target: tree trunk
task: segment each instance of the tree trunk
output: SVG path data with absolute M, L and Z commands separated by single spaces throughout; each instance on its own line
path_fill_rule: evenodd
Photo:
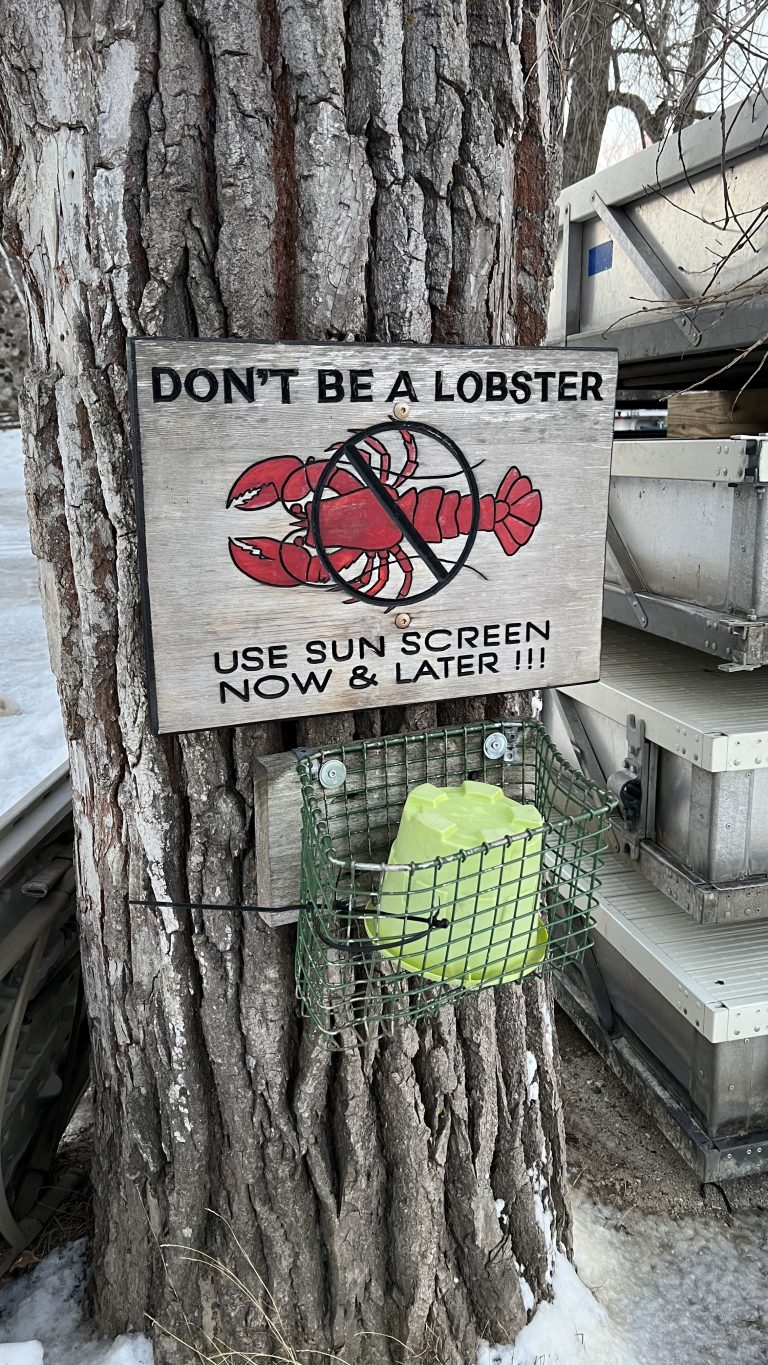
M 677 132 L 695 119 L 697 100 L 701 86 L 708 72 L 708 59 L 716 33 L 716 25 L 722 22 L 719 0 L 698 0 L 682 86 L 678 97 L 673 126 Z
M 532 343 L 542 340 L 552 256 L 561 92 L 551 47 L 558 23 L 557 1 L 395 4 L 393 0 L 92 0 L 6 0 L 0 91 L 4 243 L 22 273 L 30 313 L 31 363 L 23 397 L 30 518 L 71 756 L 85 984 L 92 1027 L 96 1107 L 94 1305 L 104 1332 L 146 1328 L 146 1313 L 184 1339 L 208 1335 L 252 1351 L 275 1348 L 262 1315 L 213 1271 L 158 1248 L 167 1241 L 199 1250 L 249 1274 L 218 1211 L 230 1224 L 270 1292 L 286 1338 L 296 1350 L 343 1352 L 351 1362 L 399 1362 L 403 1347 L 446 1365 L 467 1365 L 479 1337 L 510 1341 L 526 1319 L 527 1283 L 536 1302 L 548 1293 L 556 1241 L 570 1247 L 562 1132 L 548 990 L 540 981 L 480 994 L 417 1030 L 411 1026 L 370 1056 L 331 1054 L 307 1032 L 295 1010 L 291 936 L 228 912 L 177 912 L 129 906 L 129 897 L 235 902 L 254 900 L 253 758 L 296 742 L 298 728 L 273 724 L 155 738 L 147 725 L 124 351 L 127 334 Z M 431 705 L 399 713 L 360 712 L 301 724 L 300 738 L 314 742 L 433 722 Z M 482 699 L 436 709 L 441 720 L 483 712 Z M 170 1337 L 159 1338 L 158 1363 L 188 1358 Z
M 612 35 L 616 6 L 608 0 L 589 0 L 586 4 L 575 4 L 571 21 L 573 50 L 569 91 L 569 103 L 563 155 L 563 185 L 567 186 L 593 174 L 597 166 L 609 105 L 609 82 L 611 69 Z

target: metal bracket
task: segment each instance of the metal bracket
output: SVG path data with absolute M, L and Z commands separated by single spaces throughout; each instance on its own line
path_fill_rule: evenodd
M 712 883 L 690 871 L 654 842 L 651 833 L 643 843 L 640 850 L 639 869 L 644 877 L 697 922 L 703 924 L 713 924 L 727 921 L 738 922 L 768 916 L 768 877 L 752 877 L 732 882 Z
M 637 595 L 639 593 L 648 593 L 648 588 L 642 575 L 630 552 L 626 546 L 610 515 L 607 522 L 607 544 L 615 560 L 622 588 L 629 602 L 641 628 L 645 629 L 648 624 L 648 617 Z
M 626 212 L 619 208 L 610 208 L 595 190 L 589 197 L 596 212 L 608 228 L 612 236 L 641 275 L 654 291 L 659 300 L 672 303 L 692 303 L 679 281 L 662 261 Z M 702 333 L 688 312 L 678 311 L 673 316 L 673 320 L 694 347 L 702 341 Z
M 627 756 L 621 769 L 609 775 L 604 772 L 582 722 L 576 701 L 563 692 L 555 691 L 552 695 L 583 772 L 600 786 L 606 788 L 619 801 L 619 809 L 610 816 L 610 825 L 615 845 L 624 856 L 636 861 L 640 856 L 641 841 L 655 838 L 655 811 L 658 762 L 658 746 L 646 740 L 645 721 L 630 714 L 626 718 Z
M 768 623 L 760 619 L 752 621 L 744 617 L 711 610 L 678 600 L 667 599 L 646 592 L 640 595 L 640 604 L 648 619 L 648 633 L 696 649 L 723 661 L 717 666 L 725 671 L 751 670 L 768 664 Z M 604 587 L 603 613 L 606 618 L 630 626 L 636 627 L 635 614 L 623 583 L 605 582 Z
M 642 718 L 638 721 L 634 714 L 629 714 L 626 721 L 627 755 L 621 769 L 610 775 L 607 781 L 608 790 L 619 800 L 620 812 L 612 817 L 613 824 L 620 832 L 623 852 L 635 862 L 640 856 L 641 842 L 655 834 L 655 809 L 658 748 L 646 740 L 645 722 Z
M 600 763 L 583 725 L 576 702 L 564 693 L 556 690 L 550 693 L 557 707 L 583 772 L 600 787 L 605 787 L 607 776 Z

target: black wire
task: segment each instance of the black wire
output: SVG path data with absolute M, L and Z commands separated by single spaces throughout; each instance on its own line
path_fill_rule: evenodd
M 310 903 L 297 903 L 273 907 L 239 904 L 205 903 L 197 903 L 163 900 L 130 899 L 128 904 L 153 908 L 170 908 L 188 910 L 237 911 L 245 913 L 263 913 L 267 914 L 291 912 L 312 911 L 315 907 Z M 448 921 L 436 918 L 432 915 L 404 914 L 390 913 L 384 910 L 380 911 L 367 907 L 350 907 L 347 901 L 336 900 L 333 908 L 363 915 L 375 916 L 378 914 L 385 918 L 410 920 L 427 923 L 431 927 L 443 928 L 448 926 Z
M 202 903 L 197 903 L 163 900 L 130 899 L 128 904 L 153 908 L 169 908 L 189 910 L 238 911 L 248 913 L 272 913 L 279 912 L 300 911 L 307 908 L 305 904 L 297 904 L 274 907 L 266 907 L 242 904 Z

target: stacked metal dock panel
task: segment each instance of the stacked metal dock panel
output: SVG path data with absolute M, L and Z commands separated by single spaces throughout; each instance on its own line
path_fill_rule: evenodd
M 768 1169 L 768 386 L 764 409 L 758 397 L 759 430 L 677 439 L 624 418 L 614 447 L 605 584 L 601 681 L 546 694 L 543 716 L 558 746 L 619 798 L 595 924 L 594 947 L 581 974 L 563 979 L 560 1001 L 705 1180 Z M 693 384 L 732 390 L 734 404 L 745 381 L 759 387 L 768 342 L 768 227 L 759 186 L 768 183 L 768 102 L 759 98 L 719 116 L 563 192 L 560 264 L 550 318 L 550 339 L 569 345 L 618 345 L 623 410 L 661 411 L 670 395 Z

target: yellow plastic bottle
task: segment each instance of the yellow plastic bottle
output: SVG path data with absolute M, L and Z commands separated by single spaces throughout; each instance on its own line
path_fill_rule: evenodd
M 536 807 L 513 801 L 497 786 L 466 779 L 459 787 L 440 788 L 426 782 L 409 793 L 389 859 L 390 864 L 410 864 L 446 859 L 427 868 L 385 871 L 375 909 L 366 919 L 367 934 L 380 944 L 382 953 L 397 960 L 407 970 L 431 980 L 474 986 L 497 984 L 533 971 L 545 958 L 548 933 L 538 911 L 543 847 L 542 818 Z M 488 844 L 530 831 L 529 837 L 488 849 Z M 470 850 L 464 857 L 451 856 Z

